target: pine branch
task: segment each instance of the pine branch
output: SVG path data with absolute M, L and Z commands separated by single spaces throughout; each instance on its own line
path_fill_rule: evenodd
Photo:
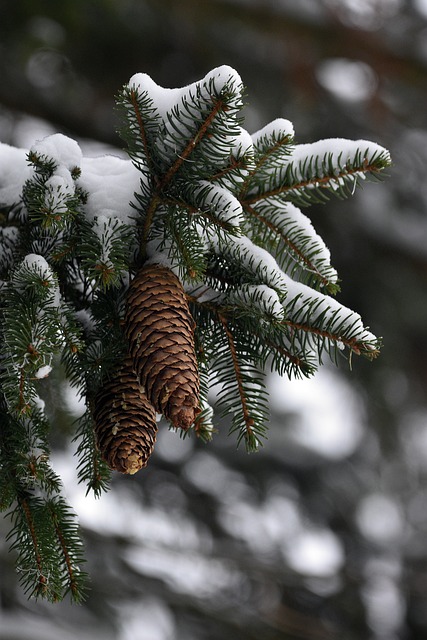
M 322 203 L 328 200 L 331 194 L 344 198 L 352 195 L 359 181 L 365 177 L 379 178 L 380 172 L 390 164 L 390 155 L 383 149 L 364 141 L 353 142 L 345 140 L 331 141 L 296 146 L 292 154 L 287 157 L 272 171 L 269 188 L 265 189 L 263 185 L 257 186 L 255 182 L 249 185 L 247 193 L 242 200 L 244 205 L 252 205 L 267 198 L 284 198 L 302 206 L 306 206 L 316 202 Z M 338 146 L 337 151 L 328 151 L 328 144 Z
M 163 191 L 165 188 L 171 181 L 183 164 L 185 162 L 189 160 L 197 145 L 200 144 L 207 134 L 214 120 L 219 113 L 227 111 L 227 106 L 222 98 L 219 98 L 213 102 L 210 112 L 206 115 L 204 120 L 200 125 L 194 136 L 188 141 L 186 146 L 178 156 L 173 164 L 160 180 L 157 189 L 159 191 Z
M 253 229 L 251 234 L 259 244 L 270 251 L 279 261 L 280 266 L 293 277 L 299 266 L 298 279 L 302 282 L 325 289 L 330 293 L 335 293 L 340 290 L 336 280 L 336 272 L 329 263 L 326 247 L 314 231 L 307 218 L 289 202 L 285 206 L 288 210 L 278 203 L 269 203 L 267 199 L 263 204 L 268 205 L 261 208 L 255 206 L 245 205 L 245 212 L 258 221 L 259 225 L 249 224 Z M 289 207 L 294 207 L 289 212 Z M 300 220 L 304 219 L 303 225 Z M 310 234 L 307 229 L 308 223 Z
M 232 334 L 228 326 L 228 321 L 223 316 L 219 315 L 219 319 L 223 327 L 226 334 L 231 357 L 233 364 L 242 410 L 245 427 L 245 433 L 244 437 L 247 442 L 247 446 L 249 449 L 256 448 L 257 442 L 253 430 L 255 423 L 248 406 L 248 400 L 244 391 L 242 371 L 241 366 L 238 360 L 236 348 Z
M 17 510 L 12 514 L 12 518 L 15 520 L 14 525 L 20 528 L 20 524 L 18 521 L 18 508 L 22 515 L 21 518 L 25 523 L 28 534 L 31 540 L 32 548 L 34 556 L 34 563 L 30 560 L 29 567 L 25 567 L 24 553 L 22 549 L 24 541 L 22 532 L 19 537 L 15 539 L 11 546 L 11 550 L 16 549 L 20 551 L 18 558 L 18 571 L 22 572 L 22 581 L 25 592 L 32 591 L 30 595 L 37 597 L 40 595 L 46 596 L 55 601 L 58 597 L 57 593 L 49 593 L 48 580 L 48 576 L 44 569 L 40 547 L 32 512 L 29 505 L 29 499 L 26 497 L 18 497 L 17 501 L 18 505 Z M 32 578 L 30 573 L 35 563 L 36 573 L 36 579 Z M 14 533 L 14 528 L 11 533 Z M 8 535 L 7 540 L 10 539 Z
M 84 562 L 82 554 L 82 545 L 75 522 L 73 514 L 71 514 L 68 507 L 61 497 L 57 496 L 49 500 L 47 504 L 54 527 L 60 550 L 63 558 L 62 579 L 62 591 L 60 599 L 69 591 L 74 602 L 81 603 L 85 598 L 85 583 L 88 575 L 80 570 L 79 564 Z
M 207 400 L 211 386 L 219 385 L 218 407 L 249 451 L 256 451 L 267 431 L 268 401 L 263 374 L 268 368 L 293 378 L 314 374 L 326 352 L 335 361 L 342 350 L 372 359 L 379 354 L 380 341 L 365 328 L 359 315 L 322 292 L 333 294 L 340 290 L 328 250 L 308 218 L 296 206 L 325 201 L 331 194 L 346 198 L 367 175 L 375 179 L 390 162 L 388 151 L 367 141 L 329 140 L 296 146 L 290 121 L 277 119 L 251 136 L 241 126 L 243 84 L 235 70 L 225 66 L 213 70 L 201 80 L 181 89 L 164 89 L 144 74 L 135 74 L 116 99 L 123 118 L 122 135 L 128 145 L 130 161 L 107 156 L 96 159 L 84 158 L 76 142 L 57 133 L 35 143 L 29 152 L 30 168 L 21 152 L 0 144 L 0 154 L 17 160 L 16 183 L 0 206 L 0 311 L 2 321 L 0 335 L 0 508 L 11 510 L 12 528 L 8 538 L 16 550 L 25 592 L 57 602 L 68 592 L 76 603 L 84 596 L 81 543 L 73 516 L 60 494 L 60 480 L 49 465 L 48 424 L 37 393 L 40 379 L 61 361 L 68 379 L 88 408 L 76 425 L 78 479 L 98 496 L 108 487 L 110 472 L 102 457 L 116 470 L 132 473 L 145 465 L 153 450 L 159 412 L 184 434 L 191 428 L 206 442 L 214 435 L 213 412 Z

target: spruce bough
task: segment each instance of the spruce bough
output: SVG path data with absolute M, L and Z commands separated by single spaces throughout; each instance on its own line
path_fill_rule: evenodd
M 206 398 L 213 384 L 219 387 L 217 409 L 249 451 L 257 450 L 267 429 L 269 407 L 263 373 L 269 368 L 289 377 L 313 375 L 326 355 L 355 354 L 373 359 L 379 354 L 379 340 L 364 327 L 358 314 L 344 307 L 332 297 L 339 291 L 338 278 L 326 246 L 301 208 L 327 200 L 331 196 L 346 198 L 365 177 L 377 178 L 390 163 L 389 152 L 372 142 L 335 139 L 297 146 L 291 122 L 279 118 L 251 136 L 241 125 L 243 83 L 233 68 L 222 66 L 208 73 L 204 79 L 181 89 L 161 89 L 147 74 L 135 74 L 117 97 L 129 159 L 112 156 L 85 158 L 76 142 L 58 133 L 34 144 L 29 152 L 0 144 L 1 395 L 0 434 L 0 504 L 11 519 L 10 543 L 17 555 L 17 568 L 27 595 L 59 601 L 68 593 L 78 603 L 84 596 L 83 552 L 74 515 L 61 494 L 61 482 L 49 463 L 49 425 L 39 393 L 44 378 L 60 366 L 86 403 L 86 411 L 76 425 L 78 477 L 98 496 L 108 485 L 111 468 L 130 475 L 146 465 L 154 447 L 160 414 L 173 427 L 208 441 L 212 436 L 212 410 Z

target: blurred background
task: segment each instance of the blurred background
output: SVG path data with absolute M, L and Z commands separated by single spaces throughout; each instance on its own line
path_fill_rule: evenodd
M 427 183 L 427 0 L 61 0 L 2 0 L 0 7 L 0 141 L 27 149 L 35 140 L 58 130 L 78 140 L 85 154 L 122 153 L 113 96 L 135 72 L 148 72 L 161 86 L 176 87 L 201 79 L 214 66 L 229 64 L 239 72 L 247 89 L 246 128 L 252 132 L 278 116 L 292 120 L 298 144 L 332 136 L 372 140 L 390 149 L 394 164 L 383 184 L 366 184 L 349 201 L 335 201 L 305 210 L 328 245 L 342 281 L 341 302 L 360 313 L 373 332 L 383 337 L 383 355 L 373 363 L 354 358 L 351 372 L 345 359 L 338 369 L 327 363 L 313 379 L 300 383 L 271 376 L 271 424 L 268 439 L 259 454 L 247 455 L 221 427 L 212 444 L 204 445 L 162 429 L 149 467 L 134 478 L 114 477 L 111 491 L 95 502 L 77 483 L 71 441 L 73 420 L 81 410 L 71 390 L 61 382 L 60 402 L 51 387 L 53 417 L 59 429 L 52 434 L 53 462 L 64 481 L 64 490 L 81 522 L 91 578 L 88 600 L 82 607 L 28 601 L 20 589 L 4 536 L 10 523 L 0 517 L 0 640 L 221 640 L 419 640 L 427 638 Z

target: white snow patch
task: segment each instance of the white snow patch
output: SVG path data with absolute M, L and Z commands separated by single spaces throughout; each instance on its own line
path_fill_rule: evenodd
M 10 206 L 20 201 L 22 191 L 25 181 L 31 177 L 32 173 L 32 169 L 28 164 L 27 156 L 28 152 L 26 149 L 16 148 L 4 143 L 0 143 L 0 203 L 7 206 Z
M 249 153 L 253 153 L 254 147 L 252 136 L 245 129 L 241 128 L 239 135 L 235 137 L 234 142 L 232 148 L 232 153 L 234 157 L 239 158 Z
M 48 136 L 34 143 L 31 148 L 31 151 L 38 155 L 43 155 L 53 160 L 59 165 L 64 165 L 67 169 L 71 170 L 81 165 L 82 153 L 78 143 L 74 140 L 62 134 L 57 133 Z
M 35 376 L 38 379 L 47 378 L 52 370 L 52 366 L 50 365 L 45 365 L 41 367 L 36 371 Z
M 44 257 L 38 254 L 28 254 L 23 260 L 20 266 L 20 269 L 25 268 L 35 273 L 41 277 L 52 287 L 50 305 L 54 307 L 59 307 L 61 300 L 60 290 L 56 279 L 51 268 Z
M 231 292 L 226 297 L 231 302 L 236 302 L 241 301 L 245 306 L 252 307 L 256 307 L 264 313 L 271 315 L 280 320 L 284 319 L 284 310 L 282 305 L 280 302 L 277 292 L 266 285 L 247 285 L 241 287 L 238 289 Z
M 294 128 L 292 122 L 283 118 L 277 118 L 259 130 L 252 134 L 252 139 L 254 146 L 263 148 L 263 139 L 266 138 L 273 139 L 271 138 L 279 139 L 289 137 L 291 140 L 294 136 Z
M 287 293 L 284 305 L 285 309 L 290 311 L 293 319 L 295 319 L 301 310 L 301 317 L 305 316 L 310 307 L 309 319 L 311 324 L 322 315 L 325 322 L 332 321 L 332 329 L 339 326 L 341 335 L 351 327 L 351 336 L 357 337 L 358 341 L 375 344 L 377 340 L 376 336 L 364 327 L 361 317 L 359 314 L 338 302 L 335 298 L 320 293 L 315 291 L 305 284 L 295 281 L 283 273 L 283 276 L 286 280 L 286 287 Z
M 317 168 L 318 177 L 325 175 L 322 171 L 322 165 L 325 157 L 328 159 L 327 164 L 328 168 L 330 163 L 334 166 L 337 177 L 341 167 L 345 166 L 347 162 L 353 164 L 357 155 L 360 154 L 361 161 L 366 160 L 369 162 L 374 156 L 384 154 L 389 161 L 391 160 L 388 150 L 376 143 L 365 140 L 351 140 L 339 138 L 330 138 L 311 143 L 298 145 L 294 147 L 291 154 L 283 160 L 284 166 L 292 163 L 297 178 L 304 178 L 304 168 L 310 165 Z
M 44 257 L 40 255 L 36 254 L 29 254 L 23 259 L 22 266 L 28 269 L 40 272 L 44 275 L 46 275 L 46 279 L 52 279 L 52 272 L 49 265 Z
M 227 253 L 235 259 L 243 264 L 254 272 L 259 273 L 266 285 L 285 291 L 287 282 L 287 276 L 282 272 L 273 256 L 266 250 L 253 243 L 248 237 L 232 237 L 227 244 L 220 242 L 213 238 L 211 240 L 213 250 L 219 254 Z
M 207 208 L 212 210 L 219 220 L 237 227 L 243 224 L 243 211 L 242 206 L 238 199 L 227 189 L 218 185 L 215 185 L 207 181 L 200 181 L 198 185 L 192 190 L 194 201 L 199 207 L 202 212 Z
M 148 93 L 154 104 L 160 116 L 164 118 L 169 111 L 184 98 L 191 95 L 196 95 L 198 91 L 201 91 L 201 95 L 208 95 L 206 91 L 203 91 L 203 85 L 208 86 L 211 80 L 214 82 L 215 88 L 218 92 L 227 84 L 231 84 L 237 87 L 241 86 L 242 82 L 238 73 L 231 67 L 227 65 L 222 65 L 209 72 L 203 79 L 179 88 L 166 88 L 159 86 L 147 73 L 136 73 L 129 79 L 128 87 L 135 87 L 141 94 Z
M 85 213 L 91 221 L 97 216 L 115 217 L 120 219 L 127 224 L 134 224 L 135 210 L 130 203 L 135 201 L 134 193 L 140 191 L 141 172 L 135 167 L 131 161 L 112 155 L 106 155 L 93 158 L 83 157 L 81 165 L 82 172 L 77 181 L 80 187 L 88 193 L 88 199 L 85 205 Z

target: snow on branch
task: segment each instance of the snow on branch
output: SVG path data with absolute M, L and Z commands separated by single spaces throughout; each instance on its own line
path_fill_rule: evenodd
M 306 207 L 314 202 L 325 202 L 331 193 L 344 198 L 352 194 L 359 181 L 370 175 L 376 177 L 391 161 L 389 152 L 378 144 L 362 140 L 355 141 L 337 138 L 323 140 L 313 143 L 298 145 L 287 151 L 273 165 L 266 168 L 269 178 L 266 185 L 258 184 L 255 179 L 249 185 L 245 202 L 251 204 L 260 200 L 273 197 L 285 198 Z
M 210 387 L 219 387 L 217 408 L 250 452 L 259 449 L 268 427 L 268 400 L 264 374 L 268 368 L 290 377 L 313 375 L 322 362 L 324 352 L 334 359 L 341 353 L 363 355 L 372 360 L 379 353 L 380 341 L 365 327 L 359 315 L 331 297 L 339 291 L 338 278 L 325 243 L 301 208 L 335 195 L 346 198 L 366 176 L 376 178 L 391 163 L 389 152 L 372 141 L 333 139 L 297 145 L 292 123 L 280 117 L 251 135 L 242 127 L 243 87 L 239 73 L 224 64 L 184 88 L 163 88 L 145 73 L 134 74 L 117 97 L 129 160 L 109 155 L 85 158 L 77 142 L 59 133 L 35 142 L 28 151 L 0 144 L 0 333 L 2 436 L 0 451 L 0 490 L 7 498 L 2 506 L 12 509 L 12 546 L 21 547 L 18 556 L 25 572 L 21 582 L 28 593 L 61 600 L 68 591 L 76 602 L 83 596 L 80 543 L 69 510 L 59 494 L 61 484 L 49 466 L 48 421 L 40 406 L 39 387 L 60 359 L 68 382 L 76 388 L 87 406 L 75 433 L 79 478 L 98 496 L 108 485 L 110 470 L 141 469 L 153 451 L 156 412 L 162 411 L 164 420 L 208 440 L 213 436 L 212 411 L 207 402 Z M 154 422 L 148 436 L 143 413 Z M 104 400 L 108 401 L 104 411 L 93 411 Z

